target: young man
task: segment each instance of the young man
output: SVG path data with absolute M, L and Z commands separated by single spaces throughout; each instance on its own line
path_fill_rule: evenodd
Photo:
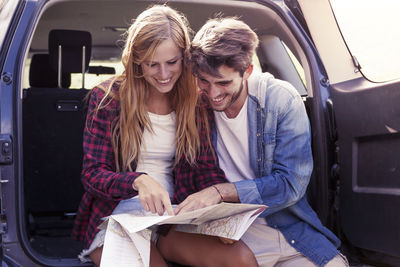
M 289 83 L 275 79 L 271 74 L 253 72 L 252 58 L 258 45 L 258 37 L 244 22 L 232 18 L 212 19 L 205 24 L 196 35 L 191 46 L 191 62 L 194 72 L 198 79 L 198 84 L 215 116 L 216 128 L 213 133 L 213 142 L 215 146 L 220 166 L 224 171 L 230 183 L 218 184 L 190 196 L 177 207 L 177 213 L 216 203 L 220 200 L 233 202 L 264 204 L 269 207 L 251 226 L 242 239 L 252 250 L 261 266 L 346 266 L 347 262 L 337 249 L 341 242 L 334 234 L 324 227 L 307 202 L 305 194 L 313 167 L 309 121 L 301 97 Z

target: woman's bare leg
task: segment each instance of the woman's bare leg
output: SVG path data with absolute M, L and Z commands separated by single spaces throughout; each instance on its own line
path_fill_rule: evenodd
M 98 247 L 100 248 L 96 248 L 91 254 L 89 254 L 90 259 L 92 260 L 95 265 L 96 266 L 100 266 L 100 262 L 102 253 L 103 247 Z
M 163 258 L 161 254 L 157 248 L 154 244 L 155 243 L 151 242 L 150 259 L 150 266 L 153 267 L 167 267 L 167 264 Z
M 247 266 L 258 266 L 255 256 L 243 241 L 238 241 L 232 244 L 223 244 L 218 237 L 180 232 L 171 229 L 166 236 L 160 236 L 157 246 L 164 259 L 184 265 L 195 266 L 226 266 L 233 267 L 238 266 L 242 267 Z
M 151 242 L 150 259 L 150 266 L 159 267 L 167 267 L 167 265 L 165 261 L 158 250 L 153 243 L 154 242 Z M 102 253 L 103 247 L 101 247 L 96 249 L 89 255 L 89 256 L 93 262 L 96 266 L 100 266 L 100 262 Z

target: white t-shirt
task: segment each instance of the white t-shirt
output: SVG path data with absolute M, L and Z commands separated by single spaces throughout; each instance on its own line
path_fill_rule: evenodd
M 238 115 L 234 118 L 228 118 L 224 112 L 220 112 L 214 111 L 217 128 L 217 153 L 220 166 L 224 171 L 228 180 L 232 182 L 240 181 L 246 179 L 253 179 L 255 175 L 250 165 L 248 122 L 247 110 L 248 98 L 246 98 L 245 102 Z M 245 131 L 242 129 L 248 129 Z
M 238 115 L 234 118 L 228 118 L 224 112 L 220 112 L 214 111 L 217 128 L 217 154 L 219 161 L 219 165 L 224 172 L 229 182 L 235 182 L 247 179 L 254 179 L 255 175 L 250 165 L 249 138 L 248 115 L 247 117 L 248 96 Z M 254 222 L 265 225 L 266 223 L 263 218 L 257 218 Z
M 146 128 L 143 133 L 143 139 L 141 147 L 141 154 L 137 166 L 136 171 L 141 172 L 145 172 L 160 183 L 164 187 L 171 197 L 173 196 L 173 190 L 172 171 L 175 152 L 175 133 L 176 117 L 175 112 L 165 115 L 155 114 L 148 112 L 154 133 L 149 132 Z

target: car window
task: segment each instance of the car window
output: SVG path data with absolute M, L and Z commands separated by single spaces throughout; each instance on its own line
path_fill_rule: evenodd
M 0 47 L 3 47 L 3 42 L 9 25 L 12 18 L 12 15 L 18 3 L 18 1 L 3 0 L 0 0 L 0 26 L 1 24 L 0 31 Z
M 261 72 L 261 66 L 258 56 L 255 54 L 254 54 L 252 59 L 252 63 L 255 70 L 259 72 Z
M 306 84 L 305 75 L 304 69 L 301 64 L 297 58 L 289 48 L 284 42 L 282 42 L 297 72 L 305 88 L 306 88 Z
M 94 66 L 113 67 L 115 70 L 115 74 L 100 74 L 98 75 L 90 73 L 85 73 L 85 88 L 90 89 L 104 81 L 109 78 L 116 75 L 122 74 L 123 69 L 123 65 L 119 59 L 112 59 L 108 60 L 91 60 L 90 66 Z M 68 88 L 74 89 L 78 89 L 82 88 L 82 73 L 71 73 L 71 84 Z M 31 60 L 31 58 L 27 58 L 25 65 L 23 79 L 23 88 L 30 88 L 29 79 L 29 71 Z
M 400 20 L 399 12 L 400 8 L 400 1 L 394 0 L 383 0 L 379 1 L 373 0 L 330 0 L 331 5 L 343 37 L 350 52 L 361 67 L 360 72 L 369 80 L 375 82 L 382 82 L 400 78 L 400 55 L 399 51 L 400 43 L 400 31 L 398 27 Z
M 116 75 L 122 74 L 123 70 L 123 66 L 120 60 L 116 60 L 91 60 L 90 62 L 90 66 L 96 66 L 113 67 L 115 70 L 115 74 L 102 74 L 98 75 L 90 73 L 86 73 L 85 76 L 85 88 L 87 89 L 91 89 L 95 86 L 99 84 L 109 78 Z M 71 74 L 71 83 L 70 88 L 81 88 L 82 86 L 82 74 L 80 73 L 75 73 Z

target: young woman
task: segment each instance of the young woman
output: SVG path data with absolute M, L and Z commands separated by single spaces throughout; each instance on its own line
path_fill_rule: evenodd
M 186 59 L 185 54 L 190 42 L 186 18 L 168 6 L 154 6 L 142 12 L 128 30 L 126 42 L 122 55 L 122 60 L 125 70 L 123 74 L 96 87 L 91 91 L 86 127 L 84 134 L 84 154 L 82 180 L 86 191 L 80 205 L 73 234 L 78 240 L 83 240 L 85 249 L 80 256 L 82 260 L 88 257 L 99 267 L 105 233 L 97 228 L 102 218 L 123 209 L 144 209 L 161 215 L 165 212 L 172 214 L 171 198 L 175 195 L 188 195 L 213 184 L 225 181 L 224 173 L 217 167 L 209 146 L 207 115 L 197 105 L 198 96 L 194 78 L 184 64 Z M 162 236 L 162 249 L 157 249 L 155 242 L 151 244 L 150 266 L 166 266 L 164 258 L 187 265 L 242 266 L 256 261 L 249 249 L 241 241 L 228 245 L 214 237 L 183 233 L 171 229 L 167 235 Z M 173 175 L 178 176 L 183 172 L 193 172 L 191 184 L 184 188 L 174 186 Z M 221 201 L 217 191 L 209 201 L 217 203 Z M 175 246 L 167 246 L 171 242 Z

